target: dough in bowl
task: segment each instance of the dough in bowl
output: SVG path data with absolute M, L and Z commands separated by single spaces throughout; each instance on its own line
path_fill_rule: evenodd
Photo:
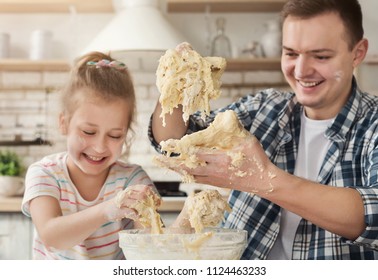
M 226 211 L 230 212 L 231 210 L 230 206 L 217 190 L 209 189 L 200 191 L 199 193 L 191 194 L 188 198 L 187 205 L 189 217 L 189 221 L 191 225 L 195 230 L 196 233 L 201 233 L 205 227 L 214 227 L 218 225 L 222 220 L 224 216 L 224 212 Z

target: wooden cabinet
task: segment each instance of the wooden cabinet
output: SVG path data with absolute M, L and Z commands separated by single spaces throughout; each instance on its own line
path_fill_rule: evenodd
M 0 260 L 26 260 L 32 258 L 32 249 L 33 227 L 31 219 L 21 213 L 21 197 L 0 197 Z
M 32 248 L 33 226 L 30 218 L 26 217 L 22 213 L 18 212 L 0 212 L 0 260 L 27 260 L 32 258 Z

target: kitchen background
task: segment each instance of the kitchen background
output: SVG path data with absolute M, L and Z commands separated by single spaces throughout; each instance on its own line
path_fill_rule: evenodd
M 22 157 L 22 163 L 26 166 L 48 154 L 65 150 L 65 140 L 58 131 L 59 98 L 59 89 L 66 81 L 70 65 L 75 57 L 81 54 L 86 47 L 99 32 L 116 15 L 111 0 L 103 0 L 87 1 L 95 6 L 100 3 L 99 8 L 81 8 L 84 4 L 79 1 L 60 0 L 48 1 L 11 1 L 0 0 L 0 32 L 9 34 L 9 53 L 5 54 L 0 51 L 0 55 L 7 56 L 0 59 L 0 150 L 12 150 Z M 254 92 L 262 87 L 287 87 L 281 74 L 278 57 L 269 58 L 267 63 L 252 60 L 251 53 L 254 42 L 262 43 L 263 35 L 267 33 L 266 23 L 278 17 L 278 8 L 272 11 L 250 10 L 227 12 L 214 12 L 216 5 L 199 11 L 191 9 L 191 5 L 184 6 L 184 12 L 170 10 L 172 3 L 192 2 L 193 6 L 196 2 L 240 3 L 252 3 L 256 1 L 198 1 L 160 0 L 159 9 L 167 19 L 198 52 L 205 56 L 211 54 L 210 48 L 211 42 L 216 36 L 216 19 L 220 17 L 225 19 L 225 34 L 230 39 L 232 49 L 229 66 L 223 76 L 222 96 L 210 105 L 214 108 L 224 105 L 247 93 Z M 161 54 L 144 54 L 141 59 L 130 52 L 127 59 L 127 63 L 132 72 L 136 89 L 138 107 L 136 138 L 129 157 L 130 162 L 141 164 L 147 171 L 155 182 L 180 182 L 179 176 L 155 166 L 151 159 L 156 153 L 151 147 L 147 137 L 147 125 L 159 95 L 155 83 L 155 71 Z M 370 44 L 367 62 L 356 72 L 361 88 L 367 91 L 378 93 L 378 34 L 376 30 L 378 23 L 376 12 L 378 8 L 378 0 L 360 0 L 364 14 L 365 32 Z M 31 255 L 27 246 L 20 247 L 19 240 L 11 237 L 18 232 L 31 233 L 31 226 L 17 211 L 4 209 L 0 222 L 0 259 L 9 258 L 26 258 Z M 51 45 L 42 54 L 42 60 L 38 60 L 38 54 L 33 57 L 32 37 L 35 30 L 46 30 L 50 32 Z M 257 1 L 270 6 L 283 1 L 263 1 Z M 261 49 L 257 49 L 255 55 L 261 57 Z M 26 234 L 25 241 L 30 241 L 31 235 Z M 124 36 L 118 33 L 113 36 Z M 46 142 L 41 145 L 41 139 Z M 58 10 L 54 11 L 54 4 Z M 117 6 L 117 0 L 113 3 Z
M 16 138 L 31 141 L 40 136 L 54 144 L 50 145 L 35 145 L 17 146 L 9 145 L 9 149 L 14 150 L 21 155 L 26 166 L 43 156 L 52 152 L 64 150 L 65 146 L 64 139 L 57 130 L 57 115 L 59 111 L 58 89 L 64 84 L 68 74 L 68 66 L 86 47 L 89 43 L 114 16 L 112 11 L 94 13 L 76 11 L 74 6 L 68 7 L 66 12 L 53 13 L 43 12 L 43 6 L 40 14 L 37 7 L 32 14 L 20 4 L 18 12 L 1 12 L 2 3 L 10 1 L 0 1 L 0 31 L 10 34 L 10 59 L 26 59 L 30 58 L 32 35 L 34 30 L 50 30 L 52 35 L 49 59 L 63 61 L 62 66 L 56 66 L 57 70 L 44 70 L 42 65 L 35 71 L 26 63 L 24 70 L 21 65 L 14 70 L 6 66 L 5 61 L 0 61 L 0 141 L 11 141 Z M 167 12 L 167 1 L 160 1 L 160 9 L 165 16 L 181 33 L 186 40 L 192 44 L 197 51 L 203 55 L 210 55 L 209 43 L 216 35 L 215 21 L 219 17 L 224 17 L 226 21 L 225 31 L 231 42 L 233 58 L 242 56 L 241 51 L 247 48 L 249 43 L 255 41 L 259 42 L 266 31 L 264 24 L 270 20 L 278 17 L 278 12 L 263 13 L 259 12 L 228 13 L 196 12 Z M 131 59 L 128 64 L 132 71 L 138 100 L 138 118 L 137 137 L 130 156 L 130 161 L 143 165 L 155 181 L 170 181 L 179 179 L 175 174 L 163 172 L 151 163 L 151 156 L 155 154 L 146 137 L 147 124 L 159 95 L 155 85 L 155 73 L 158 56 L 144 56 L 142 66 L 139 60 Z M 212 103 L 213 108 L 223 105 L 262 86 L 282 86 L 283 78 L 277 66 L 273 71 L 235 69 L 234 71 L 226 71 L 222 79 L 224 85 L 221 98 Z M 378 2 L 373 0 L 360 0 L 365 16 L 365 34 L 370 40 L 369 56 L 372 57 L 378 54 L 378 34 L 376 30 L 378 20 L 374 13 L 378 8 Z M 377 89 L 375 76 L 378 70 L 374 65 L 366 65 L 358 72 L 362 88 L 371 91 Z M 69 1 L 30 1 L 19 1 L 25 3 L 42 2 L 71 2 Z M 7 146 L 0 146 L 2 150 Z M 64 62 L 68 62 L 66 68 Z

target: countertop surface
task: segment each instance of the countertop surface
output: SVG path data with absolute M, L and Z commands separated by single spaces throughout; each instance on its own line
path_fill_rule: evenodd
M 22 197 L 16 196 L 12 197 L 0 197 L 0 212 L 21 212 L 21 207 Z
M 163 202 L 160 208 L 159 207 L 159 211 L 164 212 L 180 212 L 184 204 L 186 197 L 163 197 Z M 21 212 L 21 207 L 22 197 L 20 196 L 16 196 L 14 197 L 0 197 L 0 212 Z

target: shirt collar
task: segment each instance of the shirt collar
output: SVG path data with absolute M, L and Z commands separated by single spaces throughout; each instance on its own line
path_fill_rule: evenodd
M 349 98 L 347 102 L 340 112 L 336 117 L 330 128 L 326 132 L 326 136 L 336 141 L 343 141 L 346 139 L 346 135 L 350 129 L 351 125 L 355 122 L 360 112 L 361 107 L 360 106 L 362 98 L 362 94 L 360 90 L 357 85 L 355 78 L 353 78 L 352 83 L 351 93 Z
M 344 141 L 352 123 L 354 123 L 360 112 L 360 105 L 362 98 L 362 94 L 360 90 L 354 77 L 353 76 L 352 83 L 351 93 L 347 102 L 336 117 L 331 126 L 326 130 L 326 136 L 335 141 Z M 293 97 L 290 102 L 288 102 L 279 115 L 279 124 L 281 128 L 289 133 L 290 130 L 289 125 L 293 120 L 296 125 L 299 125 L 299 121 L 303 106 L 299 104 L 294 93 Z M 294 119 L 290 120 L 291 119 L 294 115 Z

